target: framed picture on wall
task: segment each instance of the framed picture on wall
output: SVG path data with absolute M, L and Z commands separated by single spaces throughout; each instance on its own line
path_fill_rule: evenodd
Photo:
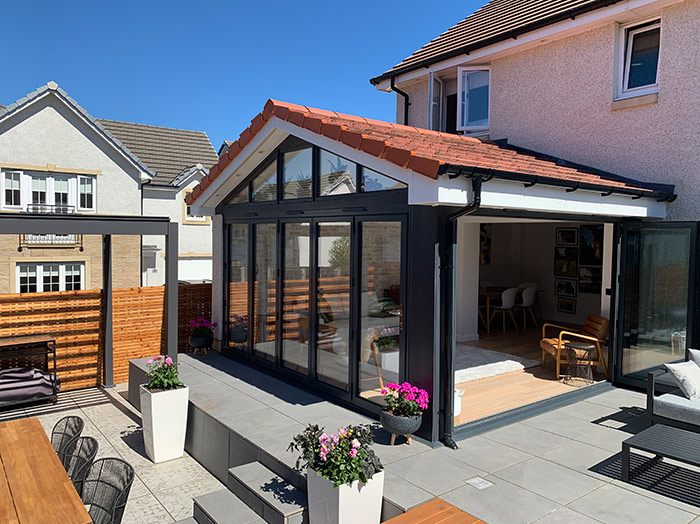
M 579 269 L 579 291 L 582 293 L 587 293 L 600 294 L 602 286 L 602 267 L 585 267 L 581 266 Z
M 577 297 L 577 281 L 574 279 L 559 278 L 555 278 L 555 295 L 563 296 L 568 297 Z
M 578 264 L 578 248 L 574 247 L 555 247 L 554 268 L 554 277 L 565 277 L 576 278 L 578 274 L 577 272 Z
M 492 231 L 492 224 L 480 224 L 480 265 L 490 265 L 491 261 L 491 253 Z
M 567 313 L 572 314 L 576 314 L 576 300 L 571 299 L 567 298 L 563 298 L 559 297 L 558 300 L 558 311 Z
M 583 266 L 602 266 L 603 254 L 604 226 L 601 224 L 594 224 L 592 225 L 582 225 L 579 227 L 580 253 L 580 258 L 579 263 Z
M 556 228 L 556 239 L 555 244 L 558 246 L 578 246 L 578 228 Z

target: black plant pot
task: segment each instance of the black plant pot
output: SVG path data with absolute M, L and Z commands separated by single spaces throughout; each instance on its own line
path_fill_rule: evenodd
M 213 341 L 213 336 L 202 336 L 190 335 L 189 342 L 190 346 L 196 349 L 207 349 L 212 347 Z
M 233 327 L 230 332 L 230 338 L 231 342 L 238 344 L 244 344 L 247 340 L 247 327 Z
M 406 417 L 398 416 L 382 411 L 380 414 L 380 421 L 385 430 L 394 435 L 411 435 L 420 428 L 422 421 L 422 415 L 418 415 L 414 417 Z

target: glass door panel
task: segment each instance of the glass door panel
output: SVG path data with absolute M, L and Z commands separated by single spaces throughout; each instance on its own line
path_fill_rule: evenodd
M 248 234 L 248 224 L 231 224 L 229 240 L 229 254 L 228 310 L 228 341 L 229 347 L 245 350 L 247 346 L 248 336 L 248 266 L 249 239 Z
M 690 286 L 693 279 L 691 257 L 695 247 L 695 226 L 691 224 L 671 225 L 647 225 L 626 227 L 623 242 L 624 255 L 623 262 L 624 293 L 621 299 L 622 310 L 621 356 L 622 360 L 621 375 L 639 374 L 639 378 L 646 378 L 642 372 L 669 362 L 681 360 L 685 357 L 686 341 L 691 322 L 689 314 Z
M 276 223 L 260 223 L 254 224 L 255 240 L 255 268 L 253 326 L 253 354 L 273 362 L 275 361 L 276 313 L 277 294 L 276 290 L 277 278 L 277 250 Z
M 381 404 L 381 390 L 387 382 L 397 382 L 399 378 L 399 368 L 402 322 L 401 275 L 402 237 L 402 223 L 398 221 L 361 221 L 360 226 L 361 237 L 360 286 L 360 350 L 358 354 L 358 377 L 357 392 L 359 396 L 376 403 Z
M 345 391 L 349 391 L 349 374 L 350 320 L 351 222 L 320 222 L 318 226 L 317 248 L 318 256 L 317 279 L 317 316 L 316 369 L 317 379 Z
M 310 312 L 309 308 L 310 288 L 310 223 L 287 223 L 283 224 L 284 244 L 284 264 L 282 288 L 282 366 L 307 375 L 308 368 L 310 329 Z

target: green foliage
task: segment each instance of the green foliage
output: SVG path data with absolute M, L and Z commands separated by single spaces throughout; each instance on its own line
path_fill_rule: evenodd
M 350 237 L 344 236 L 334 240 L 329 249 L 328 257 L 331 267 L 349 268 L 350 260 Z
M 148 382 L 146 388 L 150 390 L 166 390 L 179 388 L 185 385 L 179 380 L 179 376 L 177 366 L 170 357 L 164 358 L 160 355 L 147 361 L 148 370 L 147 375 Z
M 356 480 L 366 483 L 377 472 L 383 470 L 383 466 L 371 447 L 373 443 L 373 436 L 368 426 L 350 426 L 339 430 L 337 434 L 327 434 L 317 425 L 309 425 L 304 432 L 296 435 L 287 450 L 301 452 L 296 462 L 296 469 L 312 468 L 319 474 L 333 483 L 334 487 L 351 484 Z

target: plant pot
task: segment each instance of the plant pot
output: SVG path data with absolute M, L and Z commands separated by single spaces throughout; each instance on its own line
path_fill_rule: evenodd
M 183 457 L 187 421 L 188 403 L 188 387 L 183 387 L 170 390 L 152 391 L 148 389 L 144 385 L 140 385 L 140 397 L 144 444 L 147 456 L 156 463 Z
M 240 327 L 235 327 L 231 329 L 229 334 L 231 342 L 238 344 L 244 344 L 247 340 L 247 327 L 238 326 Z
M 411 435 L 420 428 L 422 421 L 422 415 L 418 415 L 414 417 L 406 417 L 398 416 L 382 411 L 380 414 L 380 421 L 385 430 L 386 430 L 393 435 Z
M 383 492 L 384 471 L 378 472 L 366 483 L 355 481 L 350 485 L 344 485 L 334 488 L 332 482 L 318 474 L 315 470 L 307 468 L 307 492 L 310 524 L 380 524 Z
M 202 336 L 190 335 L 189 342 L 190 346 L 196 349 L 206 349 L 212 346 L 214 340 L 212 336 Z

